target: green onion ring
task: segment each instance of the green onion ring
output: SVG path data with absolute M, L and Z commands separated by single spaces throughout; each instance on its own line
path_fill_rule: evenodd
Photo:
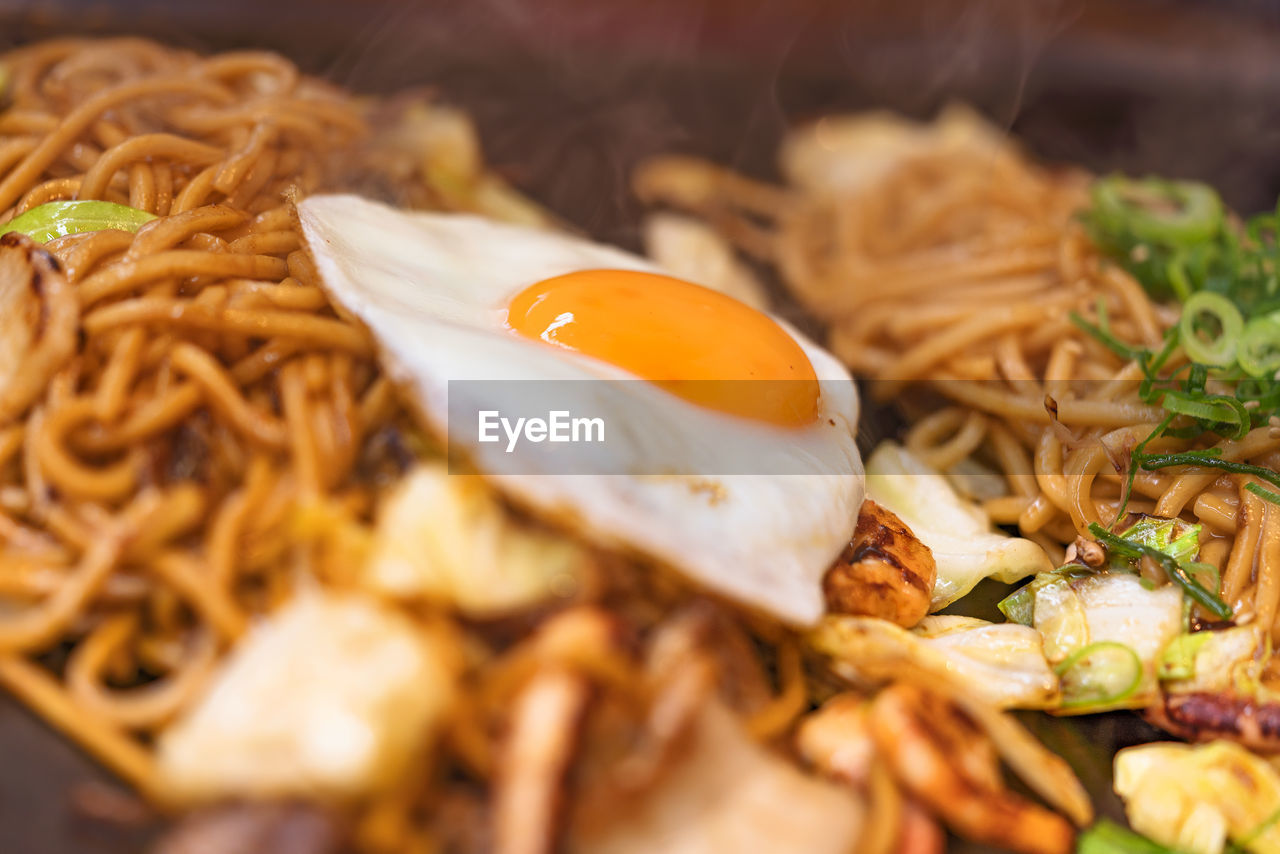
M 1252 319 L 1245 326 L 1239 340 L 1236 355 L 1237 362 L 1244 371 L 1254 377 L 1273 377 L 1280 368 L 1280 319 L 1272 315 Z
M 1092 192 L 1093 206 L 1110 227 L 1124 229 L 1140 241 L 1173 245 L 1187 245 L 1207 240 L 1217 233 L 1223 221 L 1223 208 L 1220 198 L 1212 188 L 1200 183 L 1151 178 L 1136 180 L 1120 176 L 1112 176 L 1095 182 Z
M 1227 298 L 1221 294 L 1205 291 L 1199 291 L 1192 295 L 1184 304 L 1179 326 L 1181 341 L 1187 356 L 1195 362 L 1216 367 L 1228 367 L 1235 361 L 1237 344 L 1244 327 L 1243 319 L 1237 307 Z M 1214 318 L 1220 327 L 1220 333 L 1211 341 L 1205 341 L 1197 334 L 1196 323 L 1204 314 Z
M 1065 682 L 1067 677 L 1083 660 L 1105 650 L 1117 653 L 1125 653 L 1127 657 L 1124 662 L 1131 670 L 1127 682 L 1110 693 L 1098 694 L 1062 700 L 1061 708 L 1107 705 L 1120 702 L 1135 694 L 1142 680 L 1143 670 L 1141 659 L 1131 647 L 1115 641 L 1100 641 L 1086 645 L 1076 650 L 1054 668 L 1054 672 Z M 1064 686 L 1064 698 L 1068 689 Z

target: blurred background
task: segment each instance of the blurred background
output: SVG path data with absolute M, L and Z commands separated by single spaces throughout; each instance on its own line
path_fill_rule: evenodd
M 972 103 L 1046 160 L 1210 180 L 1242 211 L 1275 205 L 1280 175 L 1280 0 L 677 0 L 216 0 L 0 0 L 0 49 L 37 39 L 82 34 L 140 34 L 199 50 L 270 47 L 337 83 L 370 93 L 429 86 L 476 117 L 490 161 L 509 178 L 581 228 L 603 239 L 635 246 L 640 212 L 627 187 L 634 163 L 658 151 L 699 153 L 757 175 L 770 176 L 777 143 L 788 126 L 833 111 L 883 106 L 923 118 L 953 99 Z M 136 852 L 145 834 L 86 820 L 83 799 L 104 796 L 83 782 L 102 777 L 83 756 L 0 696 L 0 853 L 33 854 Z M 1110 749 L 1149 736 L 1130 714 L 1093 720 L 1088 731 L 1062 726 L 1049 737 L 1072 760 L 1106 812 L 1117 811 L 1108 784 Z
M 927 116 L 951 98 L 972 102 L 1047 159 L 1211 179 L 1236 206 L 1253 209 L 1273 204 L 1280 182 L 1280 4 L 1277 0 L 569 0 L 218 0 L 0 0 L 0 42 L 12 43 L 75 32 L 146 34 L 201 50 L 253 46 L 283 50 L 310 70 L 357 89 L 375 92 L 426 84 L 474 112 L 493 162 L 552 207 L 602 237 L 626 241 L 637 219 L 626 189 L 629 167 L 644 154 L 673 149 L 703 153 L 757 174 L 769 174 L 776 142 L 787 123 L 835 110 L 879 105 Z

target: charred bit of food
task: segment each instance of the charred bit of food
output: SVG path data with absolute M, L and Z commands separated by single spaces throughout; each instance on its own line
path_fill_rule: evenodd
M 1252 697 L 1231 695 L 1226 693 L 1192 692 L 1190 693 L 1166 693 L 1162 703 L 1147 710 L 1147 720 L 1165 731 L 1190 741 L 1203 742 L 1219 739 L 1227 739 L 1256 750 L 1273 752 L 1280 748 L 1280 703 L 1263 703 Z
M 1265 753 L 1280 752 L 1280 698 L 1269 684 L 1269 676 L 1275 663 L 1266 634 L 1253 624 L 1180 636 L 1179 641 L 1192 647 L 1191 653 L 1176 654 L 1179 649 L 1171 645 L 1162 659 L 1161 693 L 1144 711 L 1149 722 L 1178 737 L 1195 742 L 1228 740 Z
M 897 515 L 869 499 L 863 502 L 853 537 L 848 547 L 822 580 L 828 610 L 835 613 L 878 617 L 906 627 L 916 624 L 928 614 L 937 569 L 931 551 Z
M 76 296 L 56 260 L 31 240 L 15 231 L 0 237 L 0 427 L 21 415 L 46 390 L 49 380 L 72 356 L 76 349 L 79 312 Z
M 1100 568 L 1106 563 L 1107 555 L 1105 548 L 1095 540 L 1083 537 L 1077 537 L 1075 541 L 1067 548 L 1065 556 L 1065 563 L 1078 563 L 1091 568 Z

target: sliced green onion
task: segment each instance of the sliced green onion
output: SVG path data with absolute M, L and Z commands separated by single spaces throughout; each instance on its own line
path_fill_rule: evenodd
M 1092 191 L 1094 210 L 1107 228 L 1126 231 L 1139 241 L 1172 245 L 1184 245 L 1208 240 L 1218 232 L 1223 221 L 1223 206 L 1217 193 L 1206 185 L 1193 182 L 1164 180 L 1155 178 L 1136 180 L 1116 175 L 1095 182 Z
M 1106 818 L 1100 820 L 1078 837 L 1076 854 L 1181 854 L 1181 852 L 1159 844 Z
M 1172 413 L 1213 422 L 1236 420 L 1236 412 L 1225 397 L 1208 397 L 1202 392 L 1187 392 L 1176 390 L 1167 391 L 1162 402 L 1164 408 Z
M 1077 312 L 1073 311 L 1069 315 L 1069 319 L 1075 326 L 1096 339 L 1120 358 L 1129 361 L 1137 361 L 1145 351 L 1125 344 L 1100 325 L 1092 324 Z
M 1136 521 L 1118 535 L 1132 542 L 1161 551 L 1179 561 L 1187 561 L 1195 557 L 1199 550 L 1199 536 L 1202 526 L 1198 523 L 1189 523 L 1177 518 L 1167 518 L 1148 515 L 1139 515 Z
M 1229 620 L 1232 615 L 1232 608 L 1215 593 L 1208 590 L 1188 572 L 1177 560 L 1155 548 L 1131 541 L 1110 532 L 1097 523 L 1091 523 L 1088 529 L 1095 539 L 1104 544 L 1113 555 L 1136 560 L 1148 556 L 1164 569 L 1169 578 L 1180 586 L 1186 595 L 1220 620 Z
M 1172 680 L 1189 679 L 1195 677 L 1195 660 L 1201 648 L 1212 637 L 1210 632 L 1201 631 L 1195 633 L 1179 635 L 1166 646 L 1157 665 L 1157 677 L 1162 680 Z
M 1238 343 L 1236 355 L 1237 362 L 1245 372 L 1254 377 L 1273 377 L 1280 368 L 1280 320 L 1273 315 L 1251 319 L 1245 326 Z
M 1252 425 L 1251 415 L 1240 401 L 1226 395 L 1210 395 L 1197 391 L 1170 390 L 1166 392 L 1161 402 L 1162 407 L 1173 414 L 1184 415 L 1208 423 L 1215 431 L 1234 439 L 1243 438 Z
M 39 243 L 45 243 L 56 238 L 77 233 L 114 229 L 135 233 L 141 226 L 157 218 L 153 214 L 123 205 L 102 201 L 60 201 L 47 203 L 31 209 L 0 226 L 0 234 L 16 231 L 24 234 Z
M 1034 592 L 1031 584 L 1027 584 L 1007 596 L 998 603 L 997 607 L 1009 621 L 1027 626 L 1033 626 L 1034 610 Z
M 1235 361 L 1237 346 L 1244 324 L 1240 311 L 1228 298 L 1220 294 L 1207 291 L 1198 291 L 1185 301 L 1179 327 L 1183 347 L 1189 358 L 1198 363 L 1218 367 L 1228 367 Z M 1206 318 L 1216 323 L 1218 330 L 1207 340 L 1200 338 L 1199 328 Z
M 1203 466 L 1238 474 L 1254 475 L 1280 488 L 1280 475 L 1269 469 L 1256 465 L 1229 460 L 1224 460 L 1200 451 L 1169 454 L 1144 456 L 1141 462 L 1142 468 L 1152 470 L 1176 466 L 1189 465 Z
M 1123 702 L 1136 692 L 1142 680 L 1143 670 L 1141 659 L 1131 647 L 1115 641 L 1099 641 L 1080 648 L 1055 667 L 1055 674 L 1060 677 L 1063 695 L 1062 709 L 1108 706 Z
M 1169 261 L 1165 269 L 1165 277 L 1179 302 L 1185 302 L 1192 294 L 1194 289 L 1186 270 L 1187 257 L 1185 252 L 1177 251 Z

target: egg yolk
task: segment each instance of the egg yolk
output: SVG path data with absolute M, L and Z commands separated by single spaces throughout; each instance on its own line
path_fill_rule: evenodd
M 519 334 L 605 361 L 649 381 L 682 398 L 708 408 L 785 427 L 799 427 L 815 421 L 818 414 L 819 384 L 811 363 L 795 339 L 765 314 L 718 292 L 670 276 L 625 270 L 585 270 L 543 280 L 518 293 L 509 304 L 507 325 Z

